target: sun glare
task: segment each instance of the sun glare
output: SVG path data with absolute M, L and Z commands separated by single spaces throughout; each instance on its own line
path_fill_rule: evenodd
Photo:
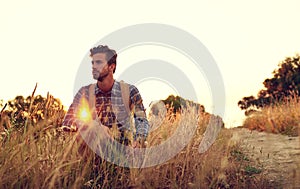
M 86 122 L 92 121 L 91 120 L 91 113 L 89 109 L 89 105 L 86 99 L 84 98 L 83 97 L 80 103 L 79 110 L 77 114 L 78 118 L 83 121 Z

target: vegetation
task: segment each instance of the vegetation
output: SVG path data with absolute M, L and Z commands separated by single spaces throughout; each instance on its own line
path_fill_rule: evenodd
M 275 133 L 279 133 L 291 136 L 298 136 L 300 128 L 300 98 L 295 96 L 296 97 L 291 97 L 285 102 L 279 103 L 262 108 L 261 111 L 253 113 L 245 119 L 243 126 L 252 130 L 264 131 L 269 132 Z
M 266 88 L 259 91 L 257 97 L 251 96 L 245 97 L 237 103 L 242 110 L 246 110 L 246 115 L 254 110 L 260 109 L 267 106 L 285 101 L 291 96 L 297 95 L 298 97 L 300 94 L 300 55 L 298 54 L 293 57 L 289 57 L 287 58 L 279 64 L 279 68 L 273 71 L 273 78 L 267 78 L 263 83 Z
M 273 71 L 273 78 L 268 78 L 263 82 L 265 89 L 260 90 L 257 97 L 252 96 L 244 97 L 240 102 L 239 100 L 238 105 L 243 111 L 244 109 L 247 116 L 244 122 L 243 126 L 252 130 L 264 131 L 284 134 L 292 136 L 298 136 L 298 131 L 300 119 L 300 104 L 299 100 L 300 90 L 300 55 L 298 54 L 293 57 L 289 57 L 287 58 L 279 64 L 279 68 Z
M 55 98 L 48 93 L 46 98 L 40 95 L 34 96 L 37 86 L 36 85 L 32 93 L 32 95 L 25 98 L 22 96 L 17 96 L 12 100 L 8 101 L 2 109 L 1 112 L 0 122 L 6 132 L 10 132 L 14 130 L 21 132 L 25 132 L 28 124 L 29 125 L 35 126 L 37 123 L 42 124 L 49 126 L 56 127 L 60 125 L 64 116 L 65 112 L 61 103 L 59 99 Z
M 179 110 L 185 109 L 188 107 L 186 106 L 191 106 L 196 107 L 196 110 L 201 112 L 205 112 L 205 110 L 204 106 L 189 100 L 187 100 L 179 96 L 170 95 L 164 100 L 162 100 L 167 107 L 170 108 L 171 108 L 174 113 L 179 112 L 181 111 Z
M 180 153 L 165 163 L 148 168 L 136 169 L 123 168 L 100 159 L 88 148 L 82 148 L 83 144 L 78 139 L 78 133 L 70 133 L 64 132 L 59 128 L 64 113 L 55 100 L 49 95 L 45 98 L 32 95 L 28 100 L 18 97 L 9 106 L 22 108 L 14 108 L 1 111 L 1 133 L 0 144 L 1 148 L 0 159 L 0 188 L 255 188 L 267 188 L 274 187 L 256 167 L 240 151 L 239 145 L 230 143 L 231 130 L 222 129 L 217 139 L 210 149 L 203 154 L 199 154 L 198 148 L 210 116 L 204 113 L 199 113 L 193 106 L 182 110 L 180 116 L 164 119 L 161 126 L 150 134 L 148 141 L 150 146 L 158 145 L 171 136 L 178 126 L 179 122 L 183 121 L 186 127 L 193 123 L 193 120 L 197 119 L 197 129 L 192 139 Z M 28 112 L 24 119 L 18 119 L 24 112 Z M 172 111 L 167 114 L 172 116 Z M 39 99 L 39 101 L 32 100 Z

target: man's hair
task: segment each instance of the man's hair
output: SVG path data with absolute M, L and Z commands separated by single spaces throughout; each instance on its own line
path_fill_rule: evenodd
M 116 65 L 117 63 L 117 54 L 115 50 L 109 48 L 108 46 L 104 45 L 99 45 L 99 46 L 91 48 L 90 50 L 90 54 L 91 58 L 94 54 L 101 53 L 105 53 L 106 55 L 106 59 L 108 63 L 108 65 L 114 64 Z M 116 66 L 115 65 L 115 70 L 114 68 L 113 73 L 115 73 Z

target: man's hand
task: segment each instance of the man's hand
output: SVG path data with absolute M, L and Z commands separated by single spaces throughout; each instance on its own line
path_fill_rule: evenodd
M 132 146 L 134 148 L 146 148 L 148 143 L 147 142 L 145 138 L 143 137 L 138 137 L 137 139 L 133 141 Z

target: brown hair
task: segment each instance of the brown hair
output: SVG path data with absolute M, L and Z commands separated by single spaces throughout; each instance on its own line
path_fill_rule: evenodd
M 104 45 L 99 45 L 99 46 L 91 48 L 90 50 L 90 54 L 91 58 L 94 54 L 101 53 L 105 53 L 106 55 L 106 59 L 108 63 L 108 65 L 114 64 L 116 65 L 117 63 L 117 54 L 115 50 L 109 48 L 108 46 Z M 115 70 L 114 68 L 113 73 L 115 73 L 116 66 L 115 65 Z

